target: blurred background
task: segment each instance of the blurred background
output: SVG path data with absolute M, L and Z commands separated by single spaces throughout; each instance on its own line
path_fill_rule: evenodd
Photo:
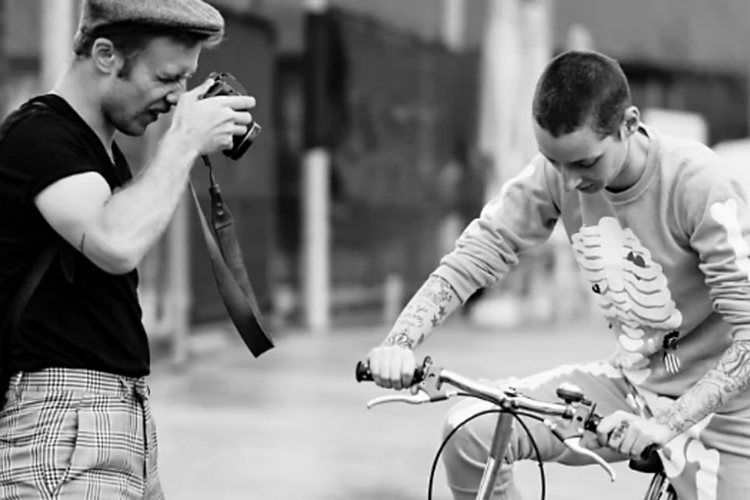
M 213 71 L 229 71 L 258 99 L 254 117 L 264 128 L 259 140 L 242 160 L 214 159 L 218 180 L 234 218 L 250 277 L 278 347 L 256 361 L 245 351 L 225 314 L 193 207 L 183 202 L 164 238 L 141 266 L 141 298 L 154 352 L 154 406 L 161 433 L 163 483 L 170 498 L 422 499 L 432 458 L 447 405 L 365 410 L 367 399 L 381 392 L 353 381 L 353 365 L 384 338 L 397 313 L 499 186 L 522 169 L 535 152 L 529 117 L 534 83 L 548 59 L 566 48 L 595 49 L 618 59 L 630 80 L 634 99 L 646 122 L 670 133 L 692 137 L 713 147 L 744 172 L 750 159 L 748 124 L 750 113 L 750 3 L 746 0 L 632 0 L 625 2 L 582 0 L 214 0 L 227 22 L 227 40 L 216 49 L 204 52 L 194 86 Z M 556 232 L 545 246 L 527 254 L 505 282 L 472 299 L 421 351 L 444 365 L 470 376 L 494 378 L 531 373 L 558 364 L 605 356 L 611 345 L 577 273 L 565 236 Z M 0 107 L 4 115 L 31 96 L 49 90 L 68 64 L 81 0 L 0 0 Z M 550 467 L 548 499 L 639 498 L 648 479 L 620 469 L 626 477 L 612 487 L 597 469 L 565 471 Z M 117 137 L 135 170 L 144 166 L 169 123 L 167 116 L 140 139 Z M 536 468 L 521 468 L 518 479 L 531 499 L 539 494 Z M 207 209 L 207 173 L 197 165 L 192 178 Z M 448 498 L 440 470 L 436 498 Z

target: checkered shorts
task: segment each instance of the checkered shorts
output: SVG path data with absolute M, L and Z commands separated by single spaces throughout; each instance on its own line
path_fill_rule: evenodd
M 6 406 L 0 412 L 0 498 L 4 500 L 57 499 L 157 500 L 163 498 L 157 472 L 157 441 L 148 399 L 149 391 L 144 378 L 130 378 L 86 370 L 48 369 L 38 372 L 17 374 L 11 379 Z

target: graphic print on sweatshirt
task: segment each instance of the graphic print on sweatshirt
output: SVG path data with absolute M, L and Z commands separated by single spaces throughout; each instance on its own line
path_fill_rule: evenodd
M 714 203 L 711 207 L 711 215 L 718 223 L 722 225 L 727 235 L 727 239 L 734 252 L 736 262 L 741 271 L 750 279 L 750 247 L 743 237 L 740 222 L 737 215 L 739 209 L 736 201 L 731 199 L 723 203 Z
M 596 297 L 596 301 L 617 337 L 619 348 L 614 360 L 635 384 L 642 384 L 651 374 L 649 357 L 659 351 L 663 351 L 664 368 L 672 372 L 679 371 L 680 364 L 676 346 L 683 317 L 672 298 L 667 279 L 660 264 L 653 261 L 649 250 L 645 248 L 630 228 L 623 228 L 614 217 L 603 217 L 596 226 L 584 226 L 571 237 L 575 256 Z

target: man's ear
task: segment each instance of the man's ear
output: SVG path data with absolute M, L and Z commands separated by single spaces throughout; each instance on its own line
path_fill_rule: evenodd
M 103 38 L 99 38 L 93 43 L 91 56 L 97 70 L 105 74 L 116 74 L 122 65 L 122 59 L 115 49 L 113 44 L 109 39 Z
M 635 106 L 631 106 L 625 111 L 624 118 L 624 131 L 625 137 L 629 137 L 636 133 L 640 124 L 640 114 L 639 109 Z

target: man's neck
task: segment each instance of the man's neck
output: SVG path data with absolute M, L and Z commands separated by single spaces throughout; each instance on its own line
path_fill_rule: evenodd
M 91 91 L 91 80 L 85 77 L 83 68 L 70 68 L 53 89 L 52 93 L 59 95 L 74 109 L 96 134 L 102 142 L 107 152 L 111 152 L 115 131 L 114 127 L 108 123 L 102 111 L 96 92 Z
M 627 157 L 622 170 L 615 180 L 608 188 L 612 192 L 621 192 L 626 190 L 635 185 L 645 172 L 647 165 L 650 138 L 640 130 L 628 138 L 629 143 Z

